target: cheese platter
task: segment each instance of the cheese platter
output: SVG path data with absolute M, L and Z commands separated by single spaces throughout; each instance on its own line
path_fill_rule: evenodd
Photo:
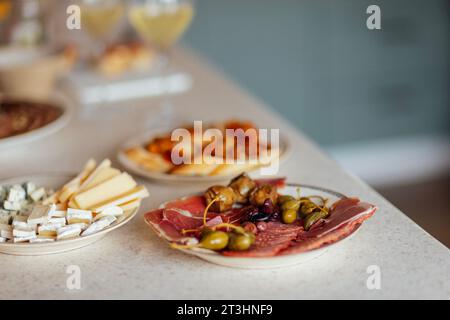
M 76 175 L 55 173 L 31 175 L 22 177 L 17 177 L 0 181 L 0 253 L 19 255 L 42 255 L 62 252 L 79 248 L 90 244 L 102 238 L 108 233 L 124 225 L 134 217 L 139 209 L 142 199 L 148 196 L 146 188 L 140 185 L 127 173 L 111 167 L 111 162 L 107 158 L 97 165 L 96 160 L 89 160 L 80 173 Z

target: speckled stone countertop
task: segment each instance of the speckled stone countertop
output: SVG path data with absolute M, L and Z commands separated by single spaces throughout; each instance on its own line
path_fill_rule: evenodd
M 288 177 L 289 181 L 326 187 L 350 195 L 359 197 L 378 206 L 380 210 L 363 225 L 355 236 L 330 249 L 323 255 L 305 264 L 285 268 L 266 270 L 250 270 L 234 269 L 213 265 L 169 248 L 143 221 L 143 213 L 169 199 L 204 189 L 206 185 L 187 185 L 161 184 L 140 179 L 152 196 L 145 200 L 139 213 L 131 222 L 90 246 L 62 254 L 33 257 L 0 255 L 0 284 L 3 299 L 108 299 L 113 298 L 160 299 L 285 299 L 347 298 L 368 299 L 415 298 L 450 298 L 450 251 L 364 183 L 341 168 L 300 133 L 258 101 L 248 95 L 205 62 L 186 50 L 180 50 L 174 58 L 177 64 L 194 75 L 194 88 L 187 93 L 174 97 L 174 102 L 183 117 L 188 120 L 207 120 L 237 117 L 254 119 L 261 126 L 280 128 L 282 134 L 290 137 L 294 147 L 293 155 L 281 166 L 280 175 Z M 75 172 L 90 157 L 116 159 L 116 152 L 121 143 L 147 126 L 157 101 L 153 99 L 123 103 L 113 106 L 77 110 L 70 124 L 60 132 L 42 140 L 2 151 L 0 158 L 0 178 L 50 171 Z M 66 283 L 69 276 L 66 272 L 69 265 L 79 265 L 81 273 L 81 290 L 68 290 Z M 369 290 L 367 286 L 368 267 L 374 265 L 380 268 L 381 288 Z

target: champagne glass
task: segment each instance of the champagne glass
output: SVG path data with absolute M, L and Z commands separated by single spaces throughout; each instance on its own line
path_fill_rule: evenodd
M 193 18 L 194 12 L 194 5 L 193 0 L 131 0 L 131 5 L 128 14 L 128 18 L 131 24 L 143 41 L 150 45 L 158 51 L 159 55 L 159 62 L 158 71 L 161 81 L 165 70 L 169 64 L 170 51 L 189 26 Z M 173 121 L 174 107 L 170 100 L 170 96 L 165 87 L 166 92 L 163 93 L 163 101 L 160 107 L 160 117 L 156 120 L 160 125 L 167 126 Z
M 91 48 L 94 56 L 101 54 L 105 47 L 110 36 L 121 22 L 125 12 L 125 4 L 123 0 L 78 0 L 80 6 L 82 27 L 94 42 Z

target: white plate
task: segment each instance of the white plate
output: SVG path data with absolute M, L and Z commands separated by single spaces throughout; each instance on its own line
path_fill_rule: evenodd
M 196 182 L 209 183 L 229 180 L 238 175 L 236 174 L 231 175 L 209 176 L 186 176 L 162 173 L 148 170 L 128 158 L 123 150 L 136 146 L 141 146 L 146 144 L 153 138 L 157 136 L 166 134 L 170 130 L 158 128 L 159 129 L 153 129 L 132 138 L 125 142 L 121 147 L 117 155 L 119 162 L 128 170 L 136 174 L 149 179 L 167 182 Z M 279 166 L 288 158 L 291 153 L 291 145 L 288 139 L 284 136 L 280 135 L 280 153 Z M 247 171 L 252 178 L 259 177 L 258 172 L 261 168 L 255 168 L 255 169 Z
M 45 103 L 53 104 L 63 110 L 61 116 L 52 122 L 42 127 L 17 135 L 5 138 L 0 138 L 0 150 L 10 147 L 16 146 L 20 144 L 28 143 L 37 139 L 41 139 L 58 131 L 64 127 L 69 121 L 71 117 L 73 111 L 73 107 L 70 99 L 60 92 L 55 92 Z M 20 101 L 20 98 L 16 99 Z
M 192 249 L 180 249 L 185 253 L 193 255 L 212 263 L 223 266 L 236 268 L 255 269 L 274 268 L 285 267 L 293 265 L 305 263 L 323 254 L 328 250 L 341 244 L 343 240 L 351 237 L 356 234 L 357 228 L 354 232 L 345 238 L 332 244 L 320 248 L 305 252 L 283 256 L 265 257 L 235 257 L 225 256 L 210 250 L 198 248 Z M 337 192 L 322 188 L 304 185 L 292 184 L 288 184 L 287 186 L 278 190 L 280 194 L 284 194 L 288 195 L 297 196 L 297 189 L 300 188 L 301 196 L 319 195 L 329 199 L 330 204 L 340 199 L 345 197 L 345 196 Z
M 101 239 L 108 233 L 122 226 L 132 219 L 136 214 L 140 208 L 125 212 L 116 222 L 107 228 L 91 235 L 77 238 L 46 243 L 0 243 L 0 253 L 15 255 L 44 255 L 58 253 L 72 250 L 86 246 L 95 242 Z M 35 183 L 39 186 L 50 188 L 55 190 L 74 177 L 73 175 L 51 174 L 39 174 L 9 179 L 0 181 L 0 185 L 5 185 L 20 184 L 27 181 L 31 181 Z

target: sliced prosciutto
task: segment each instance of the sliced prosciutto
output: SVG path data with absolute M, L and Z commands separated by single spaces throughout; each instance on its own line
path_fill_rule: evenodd
M 374 214 L 377 208 L 367 203 L 361 202 L 355 198 L 346 198 L 335 203 L 331 209 L 329 218 L 319 227 L 315 228 L 312 230 L 300 233 L 297 239 L 293 241 L 290 247 L 280 253 L 284 255 L 303 252 L 319 248 L 336 242 L 348 236 L 358 229 L 360 225 Z
M 284 249 L 288 248 L 291 245 L 292 241 L 296 239 L 298 235 L 303 229 L 302 227 L 298 226 L 285 224 L 278 222 L 268 222 L 265 231 L 259 232 L 256 236 L 255 242 L 249 250 L 245 251 L 224 251 L 223 255 L 229 256 L 250 257 L 265 257 L 274 256 Z
M 190 230 L 198 228 L 203 225 L 203 214 L 206 207 L 203 196 L 193 196 L 172 201 L 165 204 L 159 209 L 146 213 L 144 216 L 145 221 L 155 229 L 160 236 L 170 241 L 185 241 L 190 238 L 191 233 L 187 232 L 183 233 L 183 230 Z M 229 222 L 238 220 L 240 215 L 239 209 L 232 209 L 229 214 L 225 213 L 220 214 L 208 212 L 206 219 L 207 225 L 211 227 L 224 222 Z
M 278 255 L 284 255 L 303 252 L 319 248 L 338 241 L 346 237 L 355 231 L 363 221 L 371 217 L 376 210 L 376 207 L 353 198 L 345 198 L 335 203 L 331 209 L 329 217 L 322 222 L 320 226 L 317 226 L 309 231 L 304 231 L 302 226 L 288 225 L 280 223 L 267 223 L 267 230 L 257 233 L 255 242 L 249 250 L 245 251 L 227 251 L 223 252 L 224 255 L 238 257 L 268 257 Z

